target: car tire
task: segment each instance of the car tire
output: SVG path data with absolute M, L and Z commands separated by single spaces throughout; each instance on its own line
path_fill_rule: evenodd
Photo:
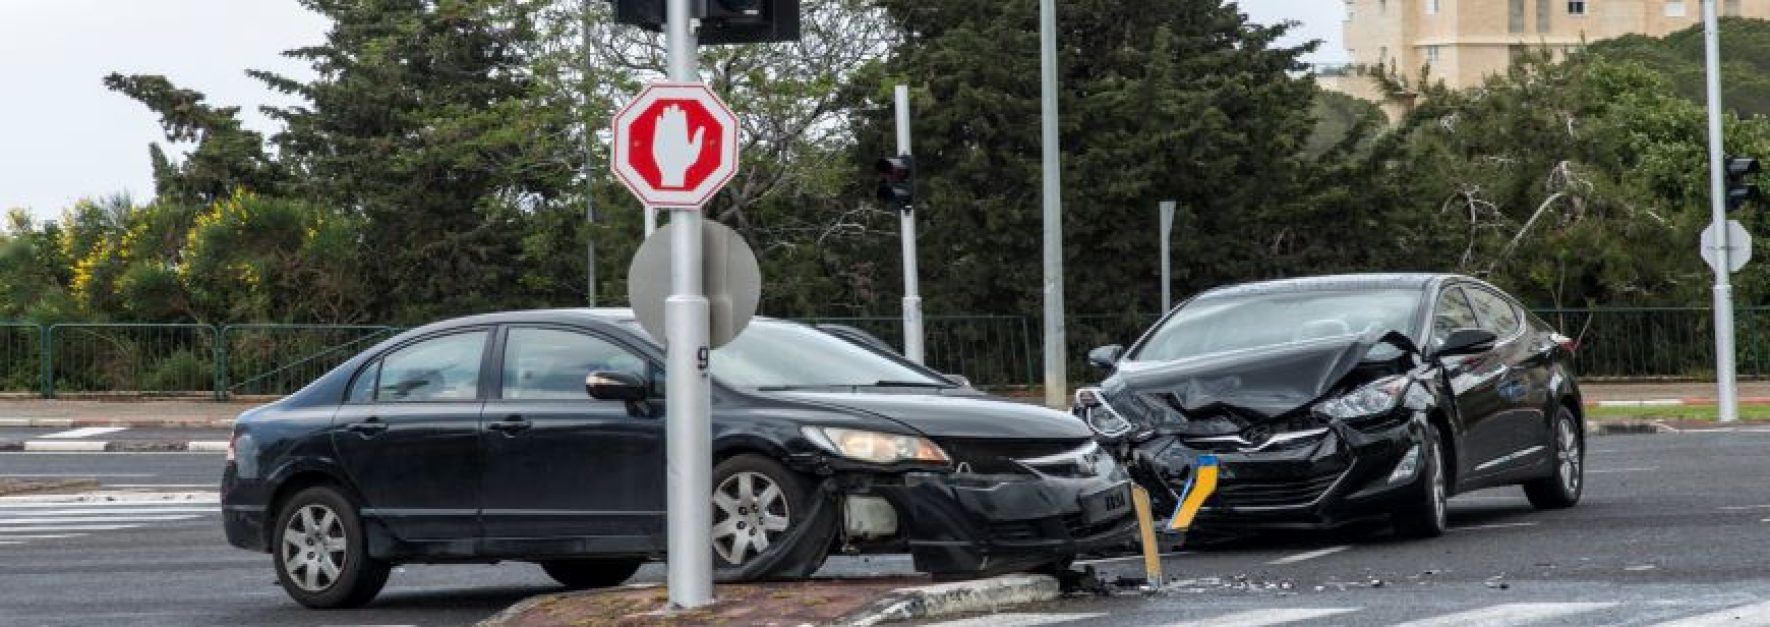
M 371 601 L 385 585 L 392 567 L 389 563 L 368 557 L 363 527 L 355 505 L 337 489 L 327 486 L 305 488 L 285 501 L 278 512 L 271 542 L 274 566 L 281 586 L 293 600 L 308 608 L 329 609 L 359 607 Z
M 1580 500 L 1584 487 L 1583 474 L 1583 436 L 1578 421 L 1571 410 L 1565 406 L 1559 406 L 1551 432 L 1550 449 L 1553 453 L 1551 475 L 1525 483 L 1523 487 L 1529 502 L 1538 509 L 1560 509 L 1572 507 Z
M 1433 425 L 1426 428 L 1422 451 L 1423 457 L 1420 471 L 1426 475 L 1417 502 L 1395 512 L 1391 518 L 1397 536 L 1409 538 L 1430 538 L 1442 535 L 1447 530 L 1447 504 L 1449 489 L 1439 428 Z
M 765 580 L 809 577 L 820 568 L 831 546 L 836 529 L 834 508 L 828 499 L 810 490 L 804 477 L 791 471 L 770 457 L 743 453 L 716 464 L 713 474 L 712 536 L 716 579 L 724 582 Z
M 548 560 L 539 564 L 546 574 L 559 583 L 571 589 L 588 589 L 612 587 L 619 585 L 630 579 L 643 564 L 645 560 L 637 559 L 579 559 L 577 560 Z

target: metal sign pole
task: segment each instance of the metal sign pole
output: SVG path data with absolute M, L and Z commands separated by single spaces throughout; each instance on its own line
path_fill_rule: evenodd
M 586 251 L 587 271 L 586 275 L 587 295 L 586 304 L 590 307 L 597 307 L 597 292 L 595 242 L 595 215 L 592 195 L 594 178 L 593 166 L 596 136 L 590 122 L 590 116 L 585 113 L 584 144 L 585 160 L 582 170 L 584 178 L 586 229 Z M 584 53 L 585 91 L 586 112 L 593 106 L 593 94 L 590 87 L 589 74 L 595 68 L 592 54 L 591 13 L 591 0 L 584 0 L 582 9 L 584 18 L 580 26 Z
M 1719 399 L 1719 418 L 1723 423 L 1737 420 L 1737 394 L 1735 376 L 1735 345 L 1730 261 L 1731 245 L 1726 213 L 1722 107 L 1717 0 L 1705 0 L 1703 4 L 1707 82 L 1709 153 L 1711 164 L 1711 200 L 1712 222 L 1716 234 L 1714 298 L 1714 319 L 1716 350 L 1716 371 Z
M 1160 249 L 1161 261 L 1160 266 L 1162 311 L 1164 315 L 1171 307 L 1171 246 L 1170 242 L 1173 222 L 1177 204 L 1175 201 L 1162 201 L 1159 206 L 1160 210 Z
M 1056 57 L 1055 0 L 1040 0 L 1040 11 L 1042 143 L 1043 181 L 1043 306 L 1044 378 L 1046 402 L 1049 407 L 1060 408 L 1068 405 L 1065 337 L 1061 206 Z
M 902 303 L 903 312 L 905 356 L 911 361 L 920 364 L 924 363 L 924 336 L 917 262 L 915 211 L 913 205 L 900 210 L 905 291 Z M 908 86 L 898 84 L 895 88 L 897 140 L 897 153 L 901 156 L 911 155 L 909 97 Z
M 711 439 L 708 365 L 709 303 L 703 293 L 702 258 L 702 215 L 697 207 L 675 209 L 672 218 L 671 292 L 665 303 L 666 349 L 667 526 L 668 596 L 672 607 L 686 609 L 709 605 L 713 599 L 711 524 Z M 673 82 L 698 82 L 695 36 L 691 24 L 691 0 L 669 0 L 667 7 L 668 76 Z
M 654 233 L 658 227 L 658 211 L 656 207 L 650 205 L 646 205 L 643 210 L 644 220 L 644 235 L 648 237 Z

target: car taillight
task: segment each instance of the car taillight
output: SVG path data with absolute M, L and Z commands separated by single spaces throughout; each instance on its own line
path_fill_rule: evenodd
M 1577 347 L 1577 342 L 1571 338 L 1557 333 L 1551 333 L 1551 340 L 1563 350 L 1570 354 L 1574 353 Z

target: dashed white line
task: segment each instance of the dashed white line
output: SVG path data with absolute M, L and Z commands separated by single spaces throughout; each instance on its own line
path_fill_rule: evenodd
M 128 429 L 125 427 L 82 427 L 48 434 L 38 437 L 42 439 L 76 439 L 118 432 Z
M 1296 563 L 1329 555 L 1350 549 L 1352 545 L 1340 545 L 1289 556 L 1266 562 L 1266 565 L 1282 565 Z
M 1657 470 L 1659 467 L 1630 467 L 1626 468 L 1600 469 L 1589 469 L 1585 471 L 1588 474 L 1617 473 L 1622 472 L 1636 472 Z
M 1102 613 L 1000 613 L 990 615 L 929 624 L 923 627 L 1030 627 L 1097 618 L 1106 615 Z
M 26 452 L 55 452 L 59 453 L 74 452 L 104 452 L 108 443 L 100 441 L 72 440 L 26 440 L 22 449 Z
M 1737 627 L 1762 627 L 1770 625 L 1770 601 L 1745 605 L 1657 624 L 1653 627 L 1703 627 L 1723 625 Z
M 1169 624 L 1165 627 L 1264 627 L 1302 621 L 1314 620 L 1356 611 L 1360 608 L 1276 608 L 1232 613 L 1208 619 L 1188 621 Z
M 1502 627 L 1546 620 L 1563 616 L 1595 611 L 1613 607 L 1617 603 L 1515 603 L 1498 605 L 1403 623 L 1396 627 Z

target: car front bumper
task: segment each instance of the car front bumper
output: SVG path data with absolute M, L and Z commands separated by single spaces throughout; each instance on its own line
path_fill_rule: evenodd
M 1425 460 L 1417 459 L 1413 472 L 1396 472 L 1409 450 L 1420 446 L 1427 423 L 1421 415 L 1392 427 L 1367 431 L 1336 424 L 1318 441 L 1288 449 L 1241 452 L 1203 450 L 1190 447 L 1176 437 L 1157 438 L 1140 446 L 1171 494 L 1178 494 L 1200 455 L 1216 455 L 1219 463 L 1218 488 L 1205 503 L 1194 523 L 1194 528 L 1217 531 L 1295 528 L 1299 529 L 1328 528 L 1390 514 L 1396 507 L 1423 499 L 1425 473 L 1420 472 Z

